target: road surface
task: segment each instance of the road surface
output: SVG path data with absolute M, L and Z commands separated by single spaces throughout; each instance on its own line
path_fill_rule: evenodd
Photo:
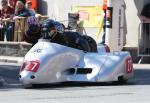
M 19 68 L 18 66 L 6 65 L 1 65 L 0 68 L 0 78 L 3 83 L 3 87 L 1 84 L 0 89 L 0 103 L 149 103 L 150 101 L 150 65 L 134 65 L 135 71 L 135 75 L 133 79 L 129 81 L 127 85 L 102 84 L 100 83 L 98 84 L 85 84 L 81 86 L 77 84 L 73 85 L 68 85 L 70 84 L 64 85 L 66 86 L 60 85 L 46 86 L 33 89 L 24 89 L 20 83 L 19 84 L 18 77 Z

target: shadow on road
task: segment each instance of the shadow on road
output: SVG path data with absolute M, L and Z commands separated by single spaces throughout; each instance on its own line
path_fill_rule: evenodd
M 19 67 L 18 66 L 14 66 L 10 65 L 12 66 L 2 65 L 0 67 L 0 79 L 3 79 L 3 83 L 4 82 L 7 84 L 19 84 L 19 80 L 18 76 L 19 72 Z
M 128 82 L 134 85 L 150 85 L 150 69 L 136 69 L 134 73 L 134 75 L 133 79 L 132 79 Z

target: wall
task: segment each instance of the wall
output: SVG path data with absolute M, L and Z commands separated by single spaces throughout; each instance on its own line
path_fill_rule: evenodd
M 140 15 L 140 13 L 144 5 L 150 2 L 150 0 L 124 0 L 126 5 L 126 12 L 125 10 L 126 14 L 126 21 L 127 31 L 126 40 L 127 38 L 126 45 L 128 47 L 137 47 L 138 45 L 138 29 L 140 21 L 140 18 L 139 20 L 138 15 Z
M 74 5 L 78 5 L 85 6 L 89 5 L 88 6 L 92 5 L 90 6 L 96 5 L 100 5 L 102 3 L 101 0 L 92 0 L 92 3 L 91 0 L 81 0 L 83 1 L 79 0 L 38 0 L 39 7 L 39 11 L 43 14 L 45 15 L 48 14 L 49 16 L 50 17 L 55 18 L 60 20 L 64 20 L 65 18 L 67 21 L 68 16 L 68 12 L 71 12 L 71 7 Z M 47 7 L 47 11 L 46 9 Z
M 126 8 L 126 12 L 125 10 L 126 14 L 125 12 L 126 16 L 125 14 L 126 22 L 127 31 L 126 38 L 126 46 L 129 47 L 137 47 L 138 45 L 138 28 L 140 21 L 137 15 L 138 13 L 138 11 L 135 5 L 135 4 L 134 0 L 125 0 Z

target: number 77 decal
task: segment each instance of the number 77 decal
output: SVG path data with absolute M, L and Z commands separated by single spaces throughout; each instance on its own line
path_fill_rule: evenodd
M 26 65 L 25 66 L 25 70 L 33 72 L 37 72 L 38 69 L 40 65 L 39 61 L 28 61 Z

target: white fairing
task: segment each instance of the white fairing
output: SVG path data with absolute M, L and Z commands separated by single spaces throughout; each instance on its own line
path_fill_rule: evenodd
M 131 60 L 131 58 L 128 52 L 115 52 L 113 53 L 104 53 L 100 55 L 96 53 L 89 53 L 85 54 L 84 58 L 82 58 L 82 60 L 79 65 L 81 67 L 88 68 L 92 68 L 92 73 L 86 75 L 82 75 L 70 76 L 71 80 L 74 81 L 91 81 L 95 82 L 99 81 L 100 82 L 104 82 L 117 81 L 118 79 L 118 77 L 122 76 L 126 79 L 128 79 L 133 76 L 132 60 L 130 65 L 130 63 L 127 65 L 130 67 L 126 67 L 125 63 L 129 61 L 126 60 Z M 127 71 L 128 70 L 130 71 Z
M 24 59 L 25 64 L 26 63 L 32 61 L 37 61 L 32 64 L 32 68 L 30 68 L 30 65 L 26 65 L 20 72 L 20 81 L 24 84 L 32 84 L 51 83 L 69 81 L 83 81 L 92 82 L 103 81 L 101 82 L 117 81 L 119 76 L 123 76 L 125 79 L 129 79 L 133 75 L 132 60 L 129 53 L 127 52 L 117 52 L 109 53 L 103 52 L 95 53 L 86 53 L 81 50 L 76 49 L 58 44 L 44 41 L 39 41 L 26 55 Z M 82 71 L 85 73 L 78 73 L 79 68 L 80 70 L 82 69 L 86 70 L 87 68 L 91 71 L 87 73 L 85 72 L 87 71 Z M 72 68 L 73 72 L 69 73 L 65 73 L 68 69 Z M 37 67 L 37 62 L 40 64 Z M 34 70 L 34 67 L 36 67 L 37 70 Z M 31 77 L 34 76 L 34 78 Z
M 37 72 L 35 73 L 30 72 L 25 70 L 20 73 L 21 77 L 22 75 L 21 81 L 26 84 L 30 83 L 38 83 L 38 82 L 42 83 L 57 82 L 63 81 L 67 80 L 64 78 L 60 78 L 60 72 L 66 69 L 66 68 L 70 68 L 76 66 L 79 61 L 82 56 L 83 58 L 83 51 L 71 48 L 54 43 L 46 42 L 47 41 L 43 42 L 43 41 L 41 42 L 36 44 L 26 55 L 24 59 L 25 63 L 27 61 L 40 61 L 40 67 L 39 67 Z M 32 75 L 35 75 L 35 79 L 30 79 L 31 74 Z

